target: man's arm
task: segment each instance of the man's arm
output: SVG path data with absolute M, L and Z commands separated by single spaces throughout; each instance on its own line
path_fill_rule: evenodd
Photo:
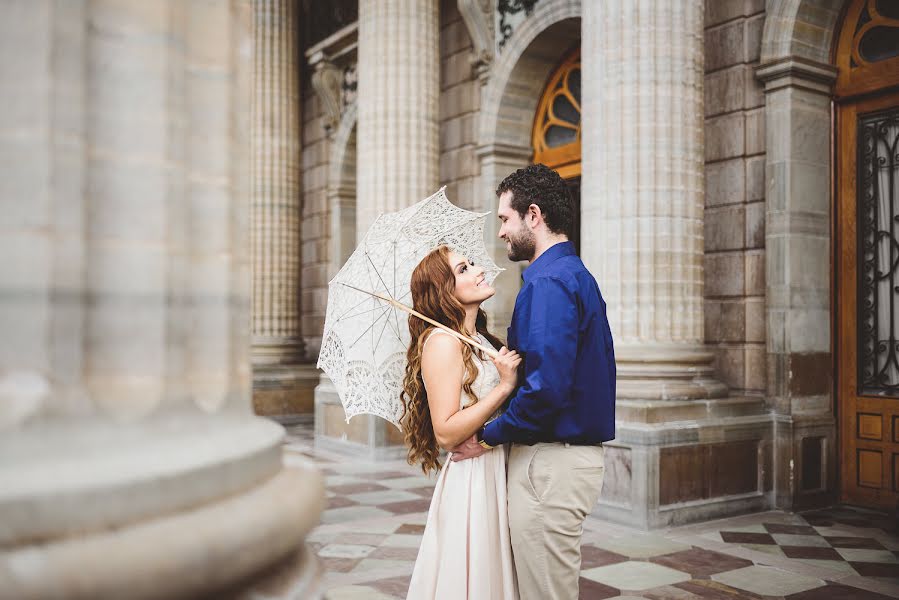
M 524 380 L 505 412 L 498 418 L 485 426 L 482 437 L 489 445 L 494 446 L 507 442 L 532 443 L 555 422 L 556 416 L 570 397 L 578 346 L 579 314 L 576 297 L 560 280 L 553 277 L 539 277 L 532 282 L 530 309 L 523 317 L 528 330 L 524 349 Z

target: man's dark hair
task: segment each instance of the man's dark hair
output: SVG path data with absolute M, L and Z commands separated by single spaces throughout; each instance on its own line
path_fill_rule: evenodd
M 508 191 L 512 191 L 511 208 L 523 218 L 531 204 L 538 205 L 551 232 L 571 237 L 574 219 L 573 210 L 573 202 L 567 186 L 559 174 L 543 164 L 538 163 L 519 169 L 508 176 L 501 182 L 496 190 L 497 197 Z

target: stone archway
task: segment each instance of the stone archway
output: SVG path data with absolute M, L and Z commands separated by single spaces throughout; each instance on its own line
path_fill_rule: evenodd
M 478 149 L 482 205 L 478 209 L 488 213 L 496 210 L 494 190 L 507 174 L 530 163 L 532 153 L 531 136 L 533 119 L 545 82 L 564 54 L 580 36 L 581 0 L 558 0 L 537 3 L 533 13 L 517 28 L 492 66 L 490 75 L 481 91 L 481 108 L 478 119 Z M 493 322 L 502 324 L 510 321 L 519 284 L 518 276 L 503 277 L 497 282 L 498 292 L 486 307 Z M 495 236 L 492 229 L 488 229 L 487 242 L 497 263 L 512 273 L 520 274 L 521 266 L 507 261 L 504 245 Z
M 767 357 L 770 404 L 775 411 L 775 448 L 774 470 L 775 506 L 786 508 L 830 500 L 836 488 L 836 436 L 833 406 L 833 377 L 821 376 L 832 372 L 831 333 L 832 314 L 831 297 L 831 99 L 836 70 L 831 64 L 831 48 L 845 0 L 787 0 L 770 3 L 765 22 L 757 77 L 766 85 L 766 285 Z

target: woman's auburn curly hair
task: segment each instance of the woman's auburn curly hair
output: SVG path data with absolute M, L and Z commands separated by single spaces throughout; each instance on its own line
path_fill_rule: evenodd
M 411 314 L 408 320 L 411 340 L 407 353 L 407 362 L 401 395 L 404 409 L 401 425 L 408 450 L 407 460 L 410 465 L 420 463 L 425 474 L 441 467 L 439 460 L 439 448 L 434 431 L 426 390 L 421 371 L 422 350 L 425 342 L 435 327 Z M 424 257 L 412 273 L 410 287 L 414 310 L 464 335 L 464 309 L 454 295 L 455 275 L 449 263 L 450 249 L 446 246 L 440 246 Z M 479 371 L 474 363 L 472 347 L 463 342 L 462 350 L 465 375 L 461 388 L 473 403 L 479 401 L 471 389 Z M 488 331 L 486 313 L 479 308 L 475 328 L 498 350 L 503 343 Z

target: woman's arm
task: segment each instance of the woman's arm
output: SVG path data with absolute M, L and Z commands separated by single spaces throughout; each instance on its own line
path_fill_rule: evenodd
M 422 354 L 422 375 L 427 393 L 433 428 L 438 444 L 445 449 L 453 448 L 470 437 L 490 418 L 514 390 L 514 385 L 502 380 L 490 393 L 462 411 L 459 407 L 463 381 L 465 372 L 462 354 L 461 342 L 451 336 L 436 334 L 436 339 L 429 340 Z

